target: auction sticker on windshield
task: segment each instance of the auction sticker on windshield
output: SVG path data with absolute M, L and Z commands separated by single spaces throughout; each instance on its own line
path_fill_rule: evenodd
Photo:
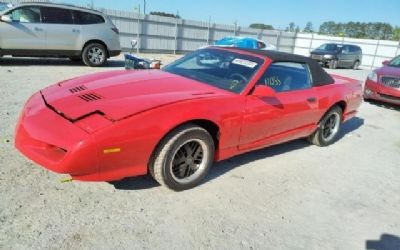
M 243 66 L 250 68 L 253 68 L 257 66 L 257 64 L 258 63 L 254 62 L 248 60 L 236 58 L 236 59 L 233 60 L 232 63 L 235 64 Z

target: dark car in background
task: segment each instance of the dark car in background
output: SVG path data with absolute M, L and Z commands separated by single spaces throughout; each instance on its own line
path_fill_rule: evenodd
M 326 43 L 311 51 L 310 54 L 311 58 L 316 59 L 319 63 L 332 69 L 339 67 L 358 69 L 361 64 L 362 60 L 362 51 L 360 47 L 356 45 L 346 44 Z

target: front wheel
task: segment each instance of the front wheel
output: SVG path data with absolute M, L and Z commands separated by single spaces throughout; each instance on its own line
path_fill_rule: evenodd
M 318 125 L 318 129 L 311 135 L 310 135 L 308 139 L 310 143 L 323 147 L 323 146 L 327 146 L 335 142 L 339 133 L 342 121 L 342 109 L 337 106 L 328 111 L 325 115 L 321 120 Z
M 199 184 L 206 175 L 214 160 L 215 146 L 211 135 L 204 129 L 195 125 L 189 124 L 180 127 L 174 130 L 161 141 L 155 152 L 153 161 L 150 163 L 149 170 L 154 179 L 161 184 L 173 190 L 178 191 L 189 189 Z
M 93 67 L 97 67 L 102 66 L 106 63 L 107 59 L 107 51 L 104 45 L 97 43 L 90 43 L 83 49 L 82 56 L 83 62 L 88 66 Z
M 338 65 L 338 60 L 334 59 L 330 61 L 328 65 L 330 69 L 336 69 Z

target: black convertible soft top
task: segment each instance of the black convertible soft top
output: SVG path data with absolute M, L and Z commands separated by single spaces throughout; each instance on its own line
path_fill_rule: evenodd
M 259 55 L 265 56 L 269 58 L 274 62 L 289 62 L 304 63 L 308 64 L 310 70 L 312 75 L 313 86 L 319 86 L 326 85 L 334 83 L 334 79 L 320 66 L 318 62 L 311 58 L 299 55 L 288 53 L 270 50 L 247 49 L 241 48 L 235 48 L 235 50 L 240 50 Z

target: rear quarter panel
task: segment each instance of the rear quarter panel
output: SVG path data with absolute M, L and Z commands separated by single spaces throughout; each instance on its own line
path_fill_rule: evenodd
M 97 24 L 81 25 L 81 41 L 79 50 L 83 49 L 83 46 L 89 41 L 94 40 L 98 40 L 103 41 L 106 45 L 108 50 L 110 51 L 114 51 L 114 50 L 118 51 L 121 49 L 119 35 L 114 32 L 111 28 L 113 27 L 112 24 L 111 24 L 106 21 L 105 23 Z
M 336 83 L 317 87 L 316 88 L 317 94 L 319 98 L 319 108 L 321 111 L 320 118 L 324 115 L 327 110 L 337 103 L 344 101 L 346 105 L 344 112 L 344 120 L 348 120 L 347 119 L 349 115 L 355 113 L 358 108 L 362 102 L 362 86 L 360 81 L 353 79 L 336 75 L 332 75 Z

